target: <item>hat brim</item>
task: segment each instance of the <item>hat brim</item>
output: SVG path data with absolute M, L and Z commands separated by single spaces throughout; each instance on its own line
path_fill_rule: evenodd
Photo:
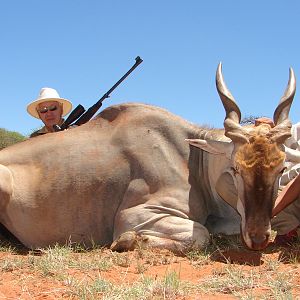
M 62 104 L 62 116 L 64 116 L 68 114 L 72 109 L 72 104 L 69 100 L 62 98 L 45 98 L 37 100 L 36 100 L 27 105 L 27 112 L 32 116 L 38 119 L 40 119 L 40 118 L 36 109 L 37 105 L 38 105 L 41 103 L 51 101 L 55 101 Z

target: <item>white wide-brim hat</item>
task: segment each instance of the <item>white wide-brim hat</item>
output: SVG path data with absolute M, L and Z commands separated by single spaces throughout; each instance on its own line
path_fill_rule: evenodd
M 72 103 L 68 100 L 60 97 L 58 93 L 55 89 L 46 87 L 42 88 L 37 99 L 27 105 L 27 112 L 32 116 L 38 119 L 40 119 L 40 118 L 36 109 L 37 105 L 43 102 L 50 101 L 56 101 L 62 104 L 62 116 L 64 116 L 68 114 L 72 109 Z

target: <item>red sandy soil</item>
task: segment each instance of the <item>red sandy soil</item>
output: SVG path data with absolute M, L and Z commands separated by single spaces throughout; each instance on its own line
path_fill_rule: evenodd
M 123 266 L 114 264 L 106 270 L 66 268 L 63 272 L 80 282 L 89 281 L 101 277 L 116 285 L 125 284 L 130 285 L 140 280 L 142 275 L 158 280 L 165 277 L 169 271 L 176 271 L 181 282 L 188 282 L 194 285 L 200 285 L 213 275 L 226 276 L 223 268 L 239 268 L 245 272 L 253 272 L 261 275 L 263 280 L 265 274 L 270 272 L 275 276 L 279 273 L 287 274 L 291 272 L 290 280 L 293 286 L 292 295 L 296 298 L 300 293 L 300 267 L 298 261 L 299 250 L 295 248 L 282 248 L 282 247 L 262 252 L 258 251 L 250 251 L 243 249 L 221 250 L 213 252 L 205 263 L 178 256 L 164 250 L 156 250 L 151 252 L 153 261 L 146 255 L 137 260 L 137 250 L 117 255 L 127 255 L 132 263 Z M 50 274 L 45 275 L 29 266 L 18 267 L 17 262 L 33 256 L 30 252 L 21 250 L 14 253 L 8 252 L 0 252 L 0 299 L 45 299 L 49 300 L 60 299 L 84 299 L 69 293 L 68 283 Z M 161 296 L 155 299 L 199 299 L 203 300 L 228 299 L 239 299 L 230 290 L 225 288 L 223 292 L 196 291 L 183 295 L 174 295 L 167 298 Z M 264 295 L 270 291 L 267 285 L 261 285 L 251 291 L 254 296 Z M 82 253 L 71 253 L 76 261 L 83 257 L 90 258 L 95 250 Z M 270 261 L 277 262 L 279 267 L 272 273 Z M 111 251 L 101 249 L 97 255 L 110 255 Z M 14 267 L 3 267 L 4 262 L 10 262 Z M 144 270 L 138 270 L 137 261 L 143 266 Z M 44 254 L 34 256 L 34 259 L 40 259 Z M 101 299 L 101 295 L 97 298 L 90 299 Z

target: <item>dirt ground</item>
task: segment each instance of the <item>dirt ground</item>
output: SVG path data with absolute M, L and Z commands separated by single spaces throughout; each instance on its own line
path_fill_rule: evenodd
M 300 299 L 300 267 L 299 263 L 300 249 L 299 244 L 296 246 L 284 247 L 270 247 L 264 251 L 250 251 L 243 248 L 235 247 L 224 249 L 217 248 L 212 251 L 200 255 L 196 253 L 185 257 L 177 256 L 165 250 L 139 250 L 123 253 L 112 252 L 108 249 L 62 253 L 62 249 L 47 250 L 34 253 L 21 247 L 13 250 L 8 247 L 0 250 L 0 299 L 131 299 L 228 299 Z M 151 293 L 148 286 L 139 296 L 132 296 L 125 291 L 124 296 L 113 293 L 112 289 L 133 285 L 145 278 L 151 278 L 154 283 L 160 282 L 160 290 L 157 284 L 152 286 Z M 110 285 L 110 289 L 95 290 L 95 282 L 100 279 Z M 167 274 L 176 274 L 176 280 L 171 284 L 166 284 Z

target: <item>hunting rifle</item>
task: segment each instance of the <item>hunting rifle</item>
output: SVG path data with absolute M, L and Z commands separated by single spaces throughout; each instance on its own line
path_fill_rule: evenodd
M 66 129 L 70 126 L 75 125 L 79 126 L 89 121 L 100 108 L 102 106 L 102 102 L 107 98 L 109 98 L 112 92 L 120 83 L 126 79 L 129 75 L 137 66 L 143 62 L 143 61 L 138 55 L 135 59 L 135 64 L 128 70 L 126 74 L 125 74 L 113 85 L 111 89 L 104 94 L 97 102 L 86 111 L 85 110 L 83 106 L 79 104 L 70 114 L 63 124 L 61 126 L 55 125 L 53 126 L 55 131 L 60 131 Z

